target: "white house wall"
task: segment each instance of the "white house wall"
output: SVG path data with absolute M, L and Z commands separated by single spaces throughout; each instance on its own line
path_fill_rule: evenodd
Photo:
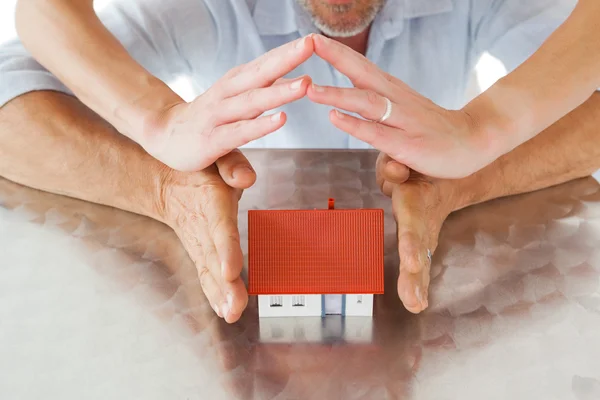
M 290 317 L 313 316 L 322 316 L 322 306 L 321 295 L 308 295 L 302 296 L 304 299 L 304 306 L 294 306 L 291 301 L 298 296 L 286 295 L 275 296 L 265 295 L 259 295 L 258 299 L 259 317 Z M 282 305 L 277 307 L 271 307 L 271 301 L 273 297 L 281 297 L 282 301 Z
M 290 317 L 313 316 L 322 316 L 323 310 L 328 314 L 342 314 L 342 308 L 343 304 L 341 295 L 306 295 L 302 296 L 282 295 L 260 295 L 258 298 L 259 316 L 262 318 L 267 317 Z M 355 294 L 350 294 L 345 296 L 345 316 L 359 316 L 372 317 L 373 313 L 373 294 L 367 294 L 359 295 Z M 281 299 L 281 306 L 272 306 L 273 299 L 277 299 L 277 304 Z M 299 297 L 303 299 L 302 306 L 297 305 Z M 325 298 L 325 304 L 322 306 L 322 298 Z M 293 304 L 295 299 L 296 305 Z
M 345 316 L 373 316 L 373 294 L 368 294 L 359 295 L 353 294 L 351 295 L 346 295 L 346 309 Z

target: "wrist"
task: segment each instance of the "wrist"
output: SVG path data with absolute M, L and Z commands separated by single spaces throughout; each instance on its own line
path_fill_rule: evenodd
M 172 215 L 172 208 L 168 202 L 172 200 L 174 186 L 180 172 L 173 169 L 157 161 L 157 168 L 154 175 L 152 203 L 154 216 L 153 218 L 173 228 L 175 221 Z
M 448 180 L 446 184 L 452 186 L 452 212 L 456 211 L 481 203 L 491 200 L 502 195 L 500 191 L 506 186 L 504 182 L 503 157 L 501 157 L 488 166 L 469 176 L 461 179 L 453 180 Z
M 504 90 L 498 86 L 494 86 L 474 99 L 465 106 L 462 111 L 466 116 L 471 129 L 472 134 L 475 138 L 476 148 L 480 155 L 489 161 L 483 165 L 486 165 L 510 151 L 519 144 L 520 130 L 522 115 L 511 111 L 511 105 L 506 103 L 512 100 L 503 94 Z
M 136 93 L 142 93 L 135 97 L 127 99 L 122 106 L 118 107 L 114 110 L 114 116 L 118 130 L 145 148 L 154 137 L 160 134 L 159 128 L 164 126 L 165 112 L 178 104 L 185 103 L 183 99 L 174 92 L 162 81 L 152 76 L 147 76 L 143 85 L 144 90 Z

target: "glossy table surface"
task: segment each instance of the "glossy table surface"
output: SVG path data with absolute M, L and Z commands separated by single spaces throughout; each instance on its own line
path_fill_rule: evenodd
M 247 153 L 260 175 L 256 186 L 245 193 L 240 206 L 241 243 L 246 251 L 247 209 L 326 207 L 327 197 L 334 197 L 338 208 L 384 208 L 386 212 L 386 294 L 375 298 L 375 318 L 352 325 L 367 327 L 370 333 L 355 341 L 329 331 L 327 340 L 269 340 L 261 334 L 254 298 L 239 323 L 229 326 L 214 316 L 200 289 L 195 269 L 173 232 L 164 225 L 137 215 L 29 189 L 0 179 L 0 399 L 506 399 L 600 399 L 600 184 L 591 178 L 521 196 L 494 201 L 451 215 L 441 233 L 440 245 L 434 257 L 430 309 L 417 317 L 404 311 L 395 293 L 398 259 L 394 246 L 395 228 L 388 199 L 380 195 L 374 180 L 374 152 L 283 152 L 255 151 Z

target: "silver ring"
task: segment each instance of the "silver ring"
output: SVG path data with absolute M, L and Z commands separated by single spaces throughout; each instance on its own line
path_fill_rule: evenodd
M 386 102 L 386 109 L 384 115 L 376 122 L 382 123 L 386 121 L 391 115 L 392 111 L 392 102 L 386 97 L 384 97 L 384 98 Z
M 428 248 L 427 251 L 427 257 L 429 261 L 430 265 L 432 261 L 432 254 L 430 250 Z

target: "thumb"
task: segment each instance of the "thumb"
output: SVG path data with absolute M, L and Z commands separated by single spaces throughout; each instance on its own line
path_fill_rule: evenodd
M 394 184 L 401 184 L 407 181 L 410 175 L 410 169 L 406 166 L 394 160 L 388 155 L 384 153 L 380 153 L 376 163 L 377 178 L 381 188 L 384 182 L 388 182 Z
M 395 186 L 392 195 L 393 210 L 397 225 L 398 249 L 400 260 L 398 284 L 397 288 L 399 296 L 407 310 L 413 313 L 418 313 L 428 308 L 428 290 L 430 278 L 430 253 L 437 242 L 437 232 L 429 232 L 427 220 L 433 216 L 427 213 L 428 208 L 422 205 L 427 202 L 427 193 L 422 188 L 419 182 L 409 182 L 402 185 Z
M 220 158 L 216 162 L 219 173 L 223 180 L 231 187 L 239 189 L 246 189 L 252 186 L 256 180 L 256 174 L 250 163 L 240 150 L 236 149 Z

